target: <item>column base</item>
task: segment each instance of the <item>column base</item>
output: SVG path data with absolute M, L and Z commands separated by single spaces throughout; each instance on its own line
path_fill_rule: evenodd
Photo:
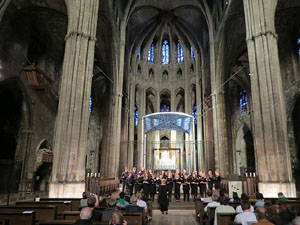
M 85 182 L 77 182 L 75 183 L 50 183 L 49 188 L 49 198 L 81 198 L 82 196 L 82 194 L 85 190 Z
M 267 198 L 276 197 L 277 199 L 278 195 L 277 197 L 278 192 L 282 192 L 285 196 L 290 198 L 295 197 L 296 197 L 296 188 L 294 183 L 286 183 L 268 182 L 259 182 L 258 185 L 258 191 L 262 193 L 263 193 L 264 197 Z

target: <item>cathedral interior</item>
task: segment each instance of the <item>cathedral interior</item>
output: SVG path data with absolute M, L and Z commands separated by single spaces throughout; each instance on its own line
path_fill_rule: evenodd
M 125 166 L 139 168 L 143 166 L 154 170 L 184 168 L 207 171 L 218 169 L 225 180 L 232 174 L 243 176 L 251 173 L 258 177 L 258 189 L 266 196 L 273 196 L 280 191 L 291 197 L 299 196 L 300 186 L 300 0 L 292 0 L 97 0 L 1 0 L 0 5 L 0 161 L 1 175 L 0 194 L 5 197 L 8 191 L 15 196 L 25 196 L 35 192 L 44 192 L 53 197 L 82 196 L 87 174 L 101 174 L 102 178 L 118 178 Z M 192 132 L 188 134 L 172 130 L 153 131 L 145 136 L 142 117 L 157 112 L 178 112 L 192 116 Z

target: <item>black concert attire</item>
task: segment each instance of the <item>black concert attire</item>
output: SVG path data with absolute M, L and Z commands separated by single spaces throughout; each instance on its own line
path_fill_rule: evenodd
M 215 189 L 219 189 L 220 191 L 221 187 L 221 177 L 220 176 L 216 176 L 214 180 L 214 183 Z
M 200 195 L 201 197 L 205 197 L 206 191 L 206 187 L 207 179 L 205 177 L 201 177 L 199 180 L 200 191 Z
M 192 177 L 190 178 L 191 188 L 191 192 L 193 196 L 194 201 L 197 200 L 198 180 L 196 177 Z
M 152 200 L 153 203 L 154 201 L 154 197 L 156 193 L 156 179 L 151 178 L 150 180 L 149 178 L 149 188 L 150 196 Z
M 208 182 L 207 180 L 208 184 L 208 188 L 211 192 L 213 189 L 214 178 L 212 177 L 208 177 Z
M 126 191 L 125 190 L 126 179 L 127 179 L 129 172 L 127 172 L 123 171 L 121 175 L 122 187 L 122 192 Z
M 128 193 L 131 197 L 133 194 L 133 188 L 135 181 L 134 177 L 132 176 L 128 177 L 127 176 L 126 183 L 126 189 L 127 195 Z
M 144 196 L 147 200 L 149 197 L 149 179 L 145 177 L 143 179 L 143 186 Z
M 168 211 L 168 207 L 169 203 L 167 195 L 167 186 L 165 185 L 159 185 L 159 186 L 158 203 L 160 204 L 160 208 L 162 212 Z
M 168 193 L 168 198 L 171 203 L 171 199 L 173 187 L 173 179 L 172 178 L 168 178 L 167 177 L 166 182 Z
M 135 181 L 133 185 L 134 193 L 135 195 L 137 192 L 136 185 L 137 177 L 137 173 L 136 172 L 132 172 L 132 177 L 133 175 L 134 181 Z
M 175 192 L 174 196 L 177 202 L 178 201 L 180 200 L 180 188 L 182 181 L 182 179 L 180 178 L 176 178 L 174 179 L 175 187 Z
M 136 179 L 135 186 L 135 193 L 137 193 L 142 189 L 143 185 L 143 176 L 140 176 L 140 177 Z
M 185 200 L 189 201 L 189 195 L 190 187 L 190 183 L 189 178 L 184 178 L 183 181 L 183 185 L 184 197 L 184 201 L 187 201 Z

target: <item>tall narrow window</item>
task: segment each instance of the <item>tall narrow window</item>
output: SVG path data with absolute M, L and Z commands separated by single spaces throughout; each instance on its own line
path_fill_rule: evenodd
M 248 103 L 247 95 L 246 90 L 242 90 L 240 93 L 240 110 L 241 114 L 245 114 L 247 113 Z
M 135 113 L 134 124 L 136 126 L 138 126 L 138 122 L 139 114 L 137 105 L 135 105 L 134 108 L 134 115 Z
M 192 115 L 194 118 L 194 122 L 196 126 L 197 124 L 197 108 L 196 104 L 193 108 Z
M 148 62 L 150 63 L 154 63 L 154 44 L 153 41 L 148 51 Z
M 165 104 L 164 103 L 161 107 L 160 112 L 170 112 L 170 106 Z
M 182 63 L 184 60 L 184 55 L 183 50 L 179 41 L 177 44 L 177 61 L 178 63 Z
M 138 58 L 140 61 L 141 57 L 141 48 L 139 48 L 138 51 Z
M 89 103 L 89 115 L 91 115 L 92 111 L 92 96 L 90 96 Z
M 169 64 L 169 56 L 170 58 L 169 49 L 169 44 L 168 40 L 164 40 L 162 46 L 162 63 L 163 65 L 168 64 Z
M 190 50 L 191 54 L 191 58 L 194 59 L 195 57 L 193 48 L 192 45 Z
M 297 40 L 298 54 L 298 59 L 300 63 L 300 32 L 299 30 L 299 35 Z

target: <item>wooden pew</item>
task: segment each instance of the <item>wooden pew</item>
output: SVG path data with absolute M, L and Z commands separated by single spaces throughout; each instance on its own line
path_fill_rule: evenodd
M 132 222 L 137 224 L 138 225 L 143 225 L 144 215 L 145 214 L 141 212 L 139 213 L 124 213 L 123 216 L 124 214 L 124 218 L 126 221 L 131 223 Z
M 214 225 L 214 221 L 215 211 L 216 207 L 208 207 L 207 210 L 207 218 L 205 222 L 206 225 Z
M 9 221 L 9 225 L 34 225 L 35 223 L 35 212 L 27 213 L 26 214 L 18 212 L 0 212 L 0 221 L 7 220 Z
M 234 213 L 217 213 L 217 217 L 218 225 L 220 224 L 221 225 L 228 225 L 234 221 L 236 214 Z
M 75 220 L 80 219 L 80 211 L 64 211 L 63 214 L 62 219 L 65 220 Z
M 0 221 L 0 225 L 9 225 L 9 220 L 1 219 Z
M 0 212 L 18 212 L 31 211 L 35 211 L 35 217 L 37 221 L 48 220 L 56 220 L 57 208 L 56 206 L 15 206 L 0 206 Z
M 81 198 L 40 198 L 40 201 L 49 201 L 47 202 L 55 201 L 53 202 L 58 201 L 71 201 L 72 206 L 71 209 L 73 211 L 79 210 L 77 209 L 81 206 L 80 205 Z
M 43 206 L 56 206 L 57 208 L 57 219 L 61 219 L 64 211 L 71 211 L 72 207 L 71 203 L 65 203 L 65 201 L 49 201 L 51 202 L 45 201 L 41 201 L 37 202 L 33 201 L 19 201 L 15 203 L 17 204 L 15 205 L 20 206 L 25 206 L 23 207 L 32 206 L 36 207 Z
M 46 221 L 41 221 L 41 222 L 37 224 L 39 225 L 71 225 L 75 223 L 75 220 L 50 220 Z M 100 221 L 98 222 L 94 222 L 93 225 L 109 225 L 109 222 Z

